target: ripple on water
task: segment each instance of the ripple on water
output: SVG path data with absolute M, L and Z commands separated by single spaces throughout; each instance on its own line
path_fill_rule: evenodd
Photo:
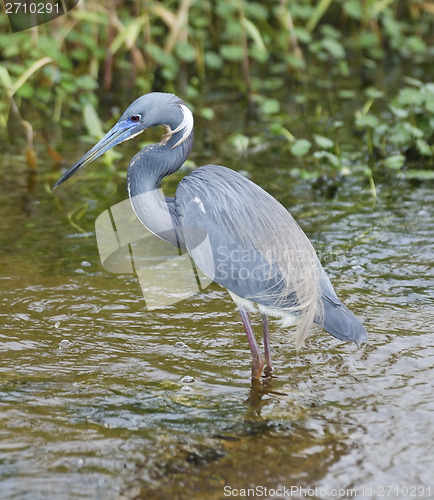
M 37 500 L 139 498 L 148 492 L 151 498 L 204 498 L 221 498 L 225 483 L 241 488 L 256 484 L 322 486 L 327 489 L 405 483 L 428 485 L 432 480 L 432 438 L 434 434 L 434 363 L 432 281 L 434 198 L 431 191 L 423 188 L 407 194 L 403 204 L 387 201 L 355 211 L 352 199 L 321 200 L 307 227 L 342 299 L 366 324 L 370 340 L 361 347 L 340 343 L 323 333 L 314 334 L 297 356 L 288 333 L 273 326 L 272 345 L 276 377 L 260 389 L 249 386 L 250 356 L 239 319 L 226 293 L 213 284 L 201 295 L 159 311 L 146 312 L 138 283 L 133 278 L 94 272 L 98 263 L 77 254 L 68 271 L 24 275 L 33 262 L 19 268 L 24 277 L 3 280 L 0 295 L 0 352 L 0 479 L 3 498 Z M 260 333 L 260 323 L 255 317 L 255 330 Z M 15 254 L 16 269 L 21 259 Z M 80 266 L 80 277 L 73 271 Z

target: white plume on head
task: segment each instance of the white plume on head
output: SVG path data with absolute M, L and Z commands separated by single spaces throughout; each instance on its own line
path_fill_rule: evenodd
M 183 119 L 179 126 L 174 130 L 172 132 L 173 134 L 184 130 L 183 134 L 181 138 L 172 148 L 172 149 L 178 146 L 184 142 L 188 138 L 191 133 L 193 128 L 194 122 L 193 116 L 189 108 L 183 104 L 179 104 L 180 107 L 183 114 Z

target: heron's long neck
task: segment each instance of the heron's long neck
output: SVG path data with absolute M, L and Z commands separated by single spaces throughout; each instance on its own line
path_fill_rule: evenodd
M 132 206 L 139 220 L 152 232 L 163 239 L 175 245 L 179 244 L 173 228 L 179 226 L 173 199 L 165 197 L 160 187 L 161 182 L 164 177 L 173 173 L 179 169 L 188 157 L 192 147 L 193 139 L 193 133 L 183 143 L 171 149 L 172 143 L 176 145 L 175 136 L 164 145 L 156 144 L 146 147 L 133 157 L 128 169 L 127 180 L 128 192 Z

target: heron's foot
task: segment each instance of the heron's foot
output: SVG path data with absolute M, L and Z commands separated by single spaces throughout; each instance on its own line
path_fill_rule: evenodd
M 272 365 L 267 364 L 264 369 L 264 377 L 269 378 L 271 378 L 273 369 L 272 366 Z

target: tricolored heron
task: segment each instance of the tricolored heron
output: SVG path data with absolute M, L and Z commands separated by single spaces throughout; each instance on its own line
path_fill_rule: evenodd
M 274 198 L 260 187 L 235 171 L 219 165 L 206 165 L 198 168 L 182 179 L 177 188 L 174 198 L 165 197 L 159 188 L 162 179 L 178 170 L 189 156 L 193 143 L 193 116 L 187 106 L 176 95 L 165 93 L 150 93 L 138 98 L 126 110 L 111 130 L 69 170 L 55 183 L 55 189 L 77 171 L 116 145 L 134 137 L 150 127 L 162 125 L 167 129 L 160 142 L 147 146 L 134 156 L 129 165 L 127 176 L 128 192 L 133 209 L 138 218 L 151 232 L 173 244 L 187 249 L 203 272 L 228 291 L 238 307 L 247 337 L 252 357 L 252 379 L 259 379 L 265 365 L 250 322 L 249 312 L 257 311 L 261 312 L 266 367 L 264 373 L 270 376 L 272 369 L 269 339 L 269 316 L 279 317 L 287 324 L 297 323 L 295 342 L 297 349 L 304 340 L 314 322 L 340 340 L 359 342 L 367 339 L 366 329 L 339 300 L 309 240 L 289 212 Z M 199 229 L 206 232 L 212 255 L 201 254 L 184 234 L 187 227 Z

